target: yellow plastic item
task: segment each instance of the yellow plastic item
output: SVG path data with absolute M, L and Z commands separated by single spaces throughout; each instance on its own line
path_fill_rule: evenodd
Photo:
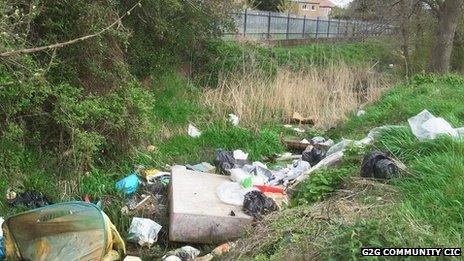
M 36 260 L 40 261 L 51 260 L 102 260 L 106 261 L 121 260 L 125 253 L 125 244 L 115 227 L 105 213 L 93 204 L 81 202 L 68 202 L 47 206 L 22 213 L 8 218 L 3 224 L 5 250 L 6 260 Z

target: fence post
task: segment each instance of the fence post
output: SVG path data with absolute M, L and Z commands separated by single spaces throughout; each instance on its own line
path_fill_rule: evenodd
M 351 25 L 352 23 L 352 37 L 354 38 L 355 37 L 356 29 L 356 22 L 354 21 L 352 21 Z
M 327 34 L 327 38 L 330 38 L 330 34 L 331 24 L 331 18 L 328 19 Z
M 305 37 L 306 23 L 306 14 L 303 19 L 303 24 L 302 39 L 306 38 Z
M 366 22 L 364 22 L 364 34 L 365 36 L 369 36 L 368 23 Z
M 268 12 L 268 16 L 267 31 L 267 39 L 270 39 L 270 35 L 271 19 L 271 12 Z
M 244 14 L 244 25 L 243 32 L 243 36 L 246 37 L 247 20 L 247 10 L 248 10 L 246 7 Z
M 319 25 L 319 17 L 317 17 L 316 24 L 316 29 L 315 38 L 318 39 Z
M 289 35 L 290 19 L 290 14 L 288 11 L 287 20 L 286 35 L 286 39 L 289 39 Z
M 337 38 L 340 37 L 340 24 L 341 22 L 339 18 L 338 21 L 337 34 Z

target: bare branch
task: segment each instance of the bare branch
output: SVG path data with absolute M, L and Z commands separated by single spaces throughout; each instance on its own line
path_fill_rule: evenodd
M 0 57 L 7 57 L 37 52 L 47 50 L 65 47 L 66 46 L 79 42 L 98 36 L 102 34 L 110 29 L 116 25 L 120 24 L 122 19 L 137 7 L 142 5 L 140 0 L 138 3 L 133 6 L 122 16 L 113 22 L 113 23 L 96 33 L 88 35 L 67 41 L 50 45 L 37 47 L 29 48 L 6 52 L 0 53 Z

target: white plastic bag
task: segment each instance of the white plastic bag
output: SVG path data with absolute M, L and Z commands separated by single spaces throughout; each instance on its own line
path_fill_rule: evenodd
M 300 128 L 293 128 L 294 131 L 298 133 L 305 133 L 305 130 Z
M 264 185 L 265 183 L 264 179 L 262 176 L 258 175 L 254 175 L 248 172 L 241 168 L 230 169 L 231 176 L 230 174 L 230 179 L 235 182 L 241 185 L 243 185 L 244 180 L 250 178 L 251 178 L 251 181 L 252 185 Z M 251 166 L 253 170 L 256 167 Z M 244 168 L 246 167 L 245 165 Z
M 294 160 L 292 167 L 289 172 L 287 172 L 285 177 L 284 180 L 291 180 L 295 179 L 311 168 L 310 163 L 307 162 L 302 160 L 296 160 L 295 162 Z
M 219 198 L 222 202 L 233 205 L 239 206 L 243 206 L 244 196 L 245 195 L 247 190 L 243 188 L 240 184 L 233 182 L 232 182 L 227 181 L 222 183 L 222 184 L 218 186 L 216 191 Z
M 449 135 L 453 137 L 459 137 L 458 133 L 447 121 L 442 118 L 438 118 L 436 117 L 426 110 L 423 110 L 422 112 L 415 116 L 408 119 L 408 122 L 414 135 L 421 141 L 429 139 L 435 139 L 438 135 L 445 134 Z
M 464 137 L 464 127 L 460 128 L 455 129 L 458 134 L 460 137 Z
M 238 126 L 239 122 L 239 117 L 237 115 L 233 114 L 229 114 L 229 122 L 234 126 Z
M 128 241 L 132 242 L 137 243 L 141 246 L 145 246 L 150 247 L 153 243 L 157 241 L 159 231 L 161 230 L 162 226 L 158 224 L 154 221 L 150 219 L 134 217 L 132 220 L 129 230 L 128 237 Z
M 334 145 L 334 141 L 331 139 L 325 139 L 324 137 L 316 136 L 317 137 L 313 137 L 310 142 L 311 144 L 320 146 L 325 147 L 329 147 L 329 148 Z
M 195 125 L 189 124 L 188 129 L 188 135 L 194 138 L 196 138 L 200 136 L 201 136 L 201 132 L 194 126 Z
M 249 154 L 244 152 L 241 150 L 237 150 L 233 151 L 233 157 L 237 160 L 247 160 Z
M 336 144 L 330 147 L 330 148 L 327 152 L 326 156 L 329 156 L 338 152 L 342 151 L 348 146 L 354 143 L 354 141 L 352 140 L 347 139 L 343 139 L 343 140 Z

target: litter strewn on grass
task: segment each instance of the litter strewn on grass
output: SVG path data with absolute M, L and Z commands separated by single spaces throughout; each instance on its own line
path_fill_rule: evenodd
M 454 137 L 459 137 L 459 129 L 454 129 L 447 121 L 440 117 L 436 117 L 426 110 L 423 110 L 422 112 L 415 116 L 408 119 L 409 124 L 414 135 L 421 141 L 429 139 L 435 139 L 439 135 L 448 135 Z
M 194 125 L 190 124 L 188 126 L 188 135 L 194 138 L 196 138 L 200 137 L 202 133 L 201 133 Z

